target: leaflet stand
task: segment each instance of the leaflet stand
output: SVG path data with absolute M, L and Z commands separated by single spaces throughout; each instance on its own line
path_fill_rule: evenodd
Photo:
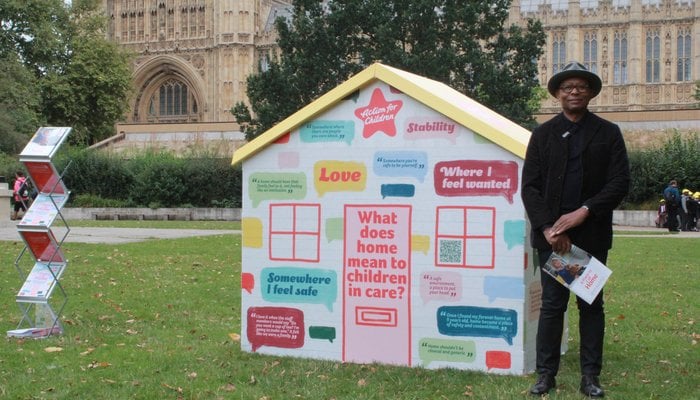
M 7 337 L 21 337 L 44 338 L 53 334 L 57 335 L 63 332 L 59 319 L 67 300 L 67 295 L 61 284 L 60 279 L 68 264 L 61 249 L 62 245 L 70 230 L 61 210 L 67 201 L 70 194 L 63 181 L 63 174 L 58 174 L 51 160 L 57 150 L 71 131 L 71 127 L 41 127 L 35 134 L 20 155 L 20 160 L 26 167 L 30 179 L 39 192 L 17 227 L 19 233 L 25 244 L 15 261 L 15 267 L 24 282 L 16 297 L 16 301 L 22 313 L 18 328 L 7 332 Z M 66 231 L 57 239 L 51 227 L 58 217 Z M 26 262 L 21 262 L 28 251 L 34 261 L 33 267 L 26 273 Z M 53 305 L 49 298 L 57 287 L 61 296 L 57 304 Z

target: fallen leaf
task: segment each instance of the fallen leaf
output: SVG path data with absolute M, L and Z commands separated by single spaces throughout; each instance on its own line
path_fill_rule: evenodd
M 81 356 L 87 355 L 93 352 L 94 350 L 94 348 L 89 348 L 85 351 L 80 353 Z
M 175 391 L 182 394 L 183 390 L 181 387 L 176 387 L 169 385 L 165 383 L 163 383 L 162 386 L 168 389 L 174 390 Z
M 474 396 L 473 391 L 473 387 L 469 385 L 468 385 L 464 388 L 466 389 L 463 395 L 467 397 L 472 397 Z
M 193 379 L 197 377 L 197 373 L 196 372 L 192 372 L 186 376 L 188 376 L 188 378 Z
M 360 379 L 359 381 L 358 379 L 357 385 L 361 387 L 367 386 L 367 383 L 365 379 Z
M 63 349 L 60 347 L 47 347 L 43 350 L 46 352 L 50 353 L 57 352 L 61 352 Z
M 241 336 L 239 334 L 235 333 L 229 333 L 228 336 L 235 342 L 239 342 L 241 338 Z
M 227 384 L 221 388 L 224 391 L 228 392 L 232 392 L 236 391 L 236 389 L 235 385 L 229 383 Z

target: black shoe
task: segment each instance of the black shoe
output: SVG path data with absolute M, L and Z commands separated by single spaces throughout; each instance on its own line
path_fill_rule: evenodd
M 543 395 L 548 393 L 552 389 L 556 386 L 556 382 L 554 377 L 550 375 L 546 374 L 540 374 L 538 377 L 537 382 L 532 386 L 530 390 L 530 394 L 535 395 Z
M 604 392 L 600 384 L 597 376 L 592 376 L 584 375 L 581 380 L 580 391 L 585 395 L 591 398 L 600 398 L 604 397 Z

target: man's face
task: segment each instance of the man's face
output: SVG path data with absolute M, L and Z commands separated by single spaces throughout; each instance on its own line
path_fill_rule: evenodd
M 588 104 L 592 97 L 592 93 L 588 81 L 582 78 L 573 77 L 563 81 L 557 90 L 557 98 L 560 102 L 562 109 L 567 112 L 574 113 L 579 113 L 587 109 Z

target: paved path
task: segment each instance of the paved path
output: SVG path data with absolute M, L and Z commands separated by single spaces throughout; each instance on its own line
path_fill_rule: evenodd
M 116 228 L 72 227 L 64 242 L 97 243 L 126 243 L 143 241 L 151 239 L 168 239 L 199 236 L 206 236 L 241 233 L 239 230 L 215 230 L 193 229 L 162 229 L 140 228 Z M 5 241 L 21 240 L 19 235 L 15 226 L 0 226 L 0 240 Z M 61 238 L 66 232 L 65 228 L 59 228 L 52 229 L 56 237 Z
M 666 238 L 700 238 L 700 232 L 679 232 L 671 234 L 666 228 L 645 227 L 623 226 L 619 226 L 615 225 L 613 228 L 615 237 L 638 237 L 642 238 L 646 237 L 653 238 L 657 238 L 661 237 Z

